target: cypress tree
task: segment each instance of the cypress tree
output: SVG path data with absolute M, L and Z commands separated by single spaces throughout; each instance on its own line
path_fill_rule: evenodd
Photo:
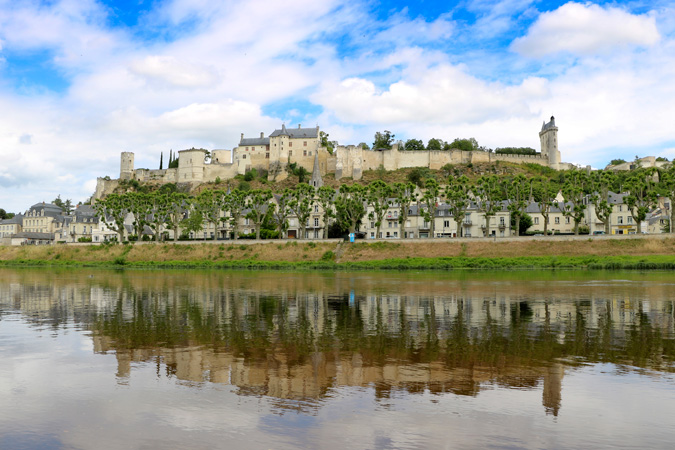
M 163 168 L 163 152 L 161 152 L 160 155 L 160 159 L 159 170 L 162 170 Z

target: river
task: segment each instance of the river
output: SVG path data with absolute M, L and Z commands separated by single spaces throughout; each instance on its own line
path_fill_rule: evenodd
M 242 448 L 250 449 L 453 448 L 672 448 L 675 430 L 675 277 L 669 272 L 508 271 L 416 272 L 323 272 L 53 269 L 0 269 L 0 449 L 181 449 Z

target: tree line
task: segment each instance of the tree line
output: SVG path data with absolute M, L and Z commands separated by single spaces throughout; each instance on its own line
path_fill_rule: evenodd
M 584 218 L 587 204 L 593 204 L 598 219 L 609 233 L 609 220 L 613 207 L 609 198 L 609 192 L 628 192 L 624 199 L 639 232 L 648 212 L 656 206 L 658 195 L 675 199 L 675 167 L 667 170 L 641 168 L 630 172 L 572 170 L 556 172 L 552 176 L 498 175 L 489 173 L 471 181 L 466 175 L 446 177 L 442 185 L 430 171 L 421 179 L 392 183 L 376 180 L 367 185 L 343 184 L 338 188 L 323 186 L 317 189 L 302 181 L 294 187 L 276 191 L 269 189 L 242 190 L 237 188 L 229 190 L 211 189 L 194 196 L 172 191 L 114 193 L 97 202 L 94 207 L 105 220 L 110 229 L 118 233 L 120 242 L 124 241 L 124 220 L 128 213 L 133 213 L 135 235 L 141 237 L 145 225 L 152 229 L 156 240 L 160 240 L 163 227 L 172 230 L 174 240 L 178 239 L 180 229 L 187 233 L 200 231 L 207 225 L 214 225 L 216 240 L 218 227 L 230 227 L 233 239 L 240 238 L 240 219 L 249 219 L 256 239 L 286 236 L 291 216 L 297 218 L 300 238 L 304 238 L 310 216 L 321 215 L 323 238 L 333 237 L 357 230 L 366 216 L 375 226 L 378 237 L 387 212 L 393 208 L 398 211 L 398 225 L 402 237 L 411 206 L 416 204 L 418 213 L 430 226 L 430 236 L 434 235 L 434 220 L 440 203 L 446 203 L 459 231 L 467 211 L 473 206 L 485 216 L 485 234 L 489 235 L 489 219 L 505 208 L 510 211 L 517 235 L 526 208 L 531 201 L 537 202 L 544 221 L 544 233 L 548 232 L 549 220 L 552 210 L 556 208 L 573 221 L 576 235 Z M 559 202 L 555 199 L 560 191 L 566 202 Z M 670 207 L 671 223 L 674 210 Z

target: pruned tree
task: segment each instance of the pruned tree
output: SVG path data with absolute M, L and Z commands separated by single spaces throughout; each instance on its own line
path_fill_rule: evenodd
M 307 184 L 299 183 L 291 193 L 291 199 L 289 203 L 289 206 L 293 213 L 297 218 L 299 222 L 300 234 L 299 238 L 304 240 L 306 233 L 307 223 L 312 211 L 312 206 L 314 198 L 315 188 Z
M 562 193 L 565 200 L 563 204 L 558 205 L 565 217 L 570 217 L 574 222 L 574 234 L 579 235 L 579 226 L 585 215 L 585 209 L 584 198 L 587 192 L 588 186 L 588 174 L 582 170 L 572 170 L 565 174 L 565 181 L 562 188 Z
M 550 218 L 551 208 L 556 204 L 555 200 L 559 191 L 557 183 L 556 183 L 548 177 L 537 177 L 533 184 L 533 197 L 539 205 L 539 209 L 544 221 L 544 235 L 547 235 L 548 231 L 548 226 L 550 222 Z
M 435 237 L 435 219 L 441 193 L 439 183 L 433 178 L 428 178 L 425 183 L 425 191 L 422 198 L 425 207 L 422 212 L 424 219 L 430 223 L 430 237 Z
M 377 180 L 370 183 L 367 188 L 367 193 L 366 200 L 368 204 L 372 209 L 369 214 L 370 220 L 374 221 L 376 226 L 376 237 L 379 238 L 382 221 L 389 207 L 388 199 L 392 196 L 392 191 L 391 186 L 381 180 Z
M 594 208 L 596 217 L 603 225 L 605 234 L 610 234 L 610 218 L 613 211 L 613 206 L 609 202 L 609 192 L 616 179 L 613 171 L 596 171 L 591 173 L 589 181 L 589 199 Z
M 458 237 L 464 236 L 463 227 L 463 223 L 465 219 L 467 211 L 471 205 L 470 196 L 472 189 L 472 185 L 468 177 L 464 176 L 457 178 L 450 177 L 448 183 L 445 188 L 445 197 L 450 209 L 451 214 L 456 224 Z
M 532 180 L 527 178 L 523 174 L 519 174 L 510 179 L 505 178 L 503 181 L 505 185 L 503 189 L 507 192 L 509 202 L 507 207 L 515 223 L 515 230 L 516 236 L 520 236 L 520 219 L 525 213 L 525 209 L 527 208 L 531 190 L 531 186 Z
M 119 194 L 113 193 L 102 199 L 98 200 L 95 204 L 94 207 L 100 217 L 100 221 L 104 223 L 110 230 L 117 233 L 119 237 L 118 242 L 121 243 L 125 241 L 125 234 L 126 232 L 124 224 L 125 219 L 129 211 L 129 200 L 127 194 Z
M 190 205 L 190 198 L 187 194 L 176 192 L 167 194 L 167 200 L 165 222 L 167 228 L 171 229 L 173 233 L 173 241 L 175 242 L 178 240 L 180 227 L 183 220 Z
M 392 193 L 394 198 L 395 198 L 399 208 L 399 215 L 398 219 L 399 225 L 399 234 L 402 239 L 405 235 L 405 228 L 408 216 L 409 209 L 411 204 L 417 201 L 417 193 L 415 184 L 408 182 L 406 183 L 398 182 L 393 185 Z
M 242 191 L 238 189 L 234 189 L 230 193 L 226 195 L 224 204 L 226 209 L 229 213 L 229 219 L 233 232 L 233 236 L 236 241 L 239 238 L 238 233 L 240 220 L 244 214 L 244 211 L 246 207 L 246 201 L 250 191 Z
M 495 215 L 501 208 L 499 201 L 502 190 L 499 179 L 496 175 L 489 175 L 480 177 L 474 187 L 474 196 L 477 207 L 485 216 L 484 236 L 490 236 L 490 218 Z
M 275 195 L 276 202 L 272 204 L 272 219 L 281 238 L 286 238 L 286 233 L 288 229 L 288 218 L 291 213 L 291 210 L 289 204 L 292 198 L 292 191 L 287 187 L 284 191 Z
M 655 187 L 655 177 L 656 171 L 653 169 L 636 169 L 626 181 L 625 187 L 629 191 L 629 195 L 624 197 L 624 201 L 628 207 L 631 215 L 637 226 L 637 234 L 642 232 L 641 226 L 651 208 L 656 204 L 657 194 Z
M 224 206 L 226 193 L 221 190 L 203 190 L 196 198 L 195 206 L 201 213 L 204 220 L 208 223 L 213 224 L 214 228 L 213 240 L 216 240 L 218 233 L 218 227 L 221 217 L 221 212 Z
M 335 206 L 337 219 L 340 225 L 348 229 L 350 233 L 355 232 L 366 212 L 366 204 L 367 189 L 359 184 L 350 185 L 342 184 L 340 188 L 335 200 Z
M 246 206 L 248 211 L 245 217 L 252 221 L 254 225 L 256 237 L 256 241 L 260 239 L 260 231 L 262 222 L 270 211 L 269 207 L 272 196 L 271 190 L 259 190 L 257 189 L 250 192 L 246 202 Z
M 323 232 L 323 239 L 327 239 L 328 235 L 329 219 L 335 216 L 334 209 L 334 200 L 336 193 L 335 189 L 328 185 L 324 185 L 317 190 L 316 201 L 322 210 Z

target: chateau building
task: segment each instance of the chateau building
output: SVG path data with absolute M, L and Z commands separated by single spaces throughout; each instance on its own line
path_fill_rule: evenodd
M 184 183 L 197 184 L 235 178 L 237 174 L 244 174 L 252 169 L 267 171 L 269 179 L 280 181 L 288 176 L 288 167 L 293 164 L 305 168 L 308 172 L 323 175 L 333 173 L 336 179 L 349 178 L 356 180 L 361 179 L 364 171 L 377 169 L 396 170 L 401 168 L 424 167 L 439 169 L 447 164 L 489 163 L 499 161 L 518 163 L 534 163 L 559 170 L 573 167 L 561 161 L 555 120 L 552 116 L 549 122 L 544 122 L 539 133 L 541 152 L 533 155 L 503 154 L 483 151 L 443 150 L 403 150 L 401 143 L 394 143 L 391 149 L 365 149 L 355 145 L 338 146 L 331 151 L 321 144 L 320 128 L 287 127 L 283 125 L 268 136 L 261 132 L 258 137 L 246 137 L 242 134 L 238 145 L 231 150 L 219 149 L 210 151 L 194 148 L 178 151 L 178 167 L 158 170 L 134 169 L 134 152 L 122 152 L 119 179 L 99 178 L 93 200 L 99 199 L 112 192 L 122 180 L 135 180 L 160 184 L 171 183 Z

